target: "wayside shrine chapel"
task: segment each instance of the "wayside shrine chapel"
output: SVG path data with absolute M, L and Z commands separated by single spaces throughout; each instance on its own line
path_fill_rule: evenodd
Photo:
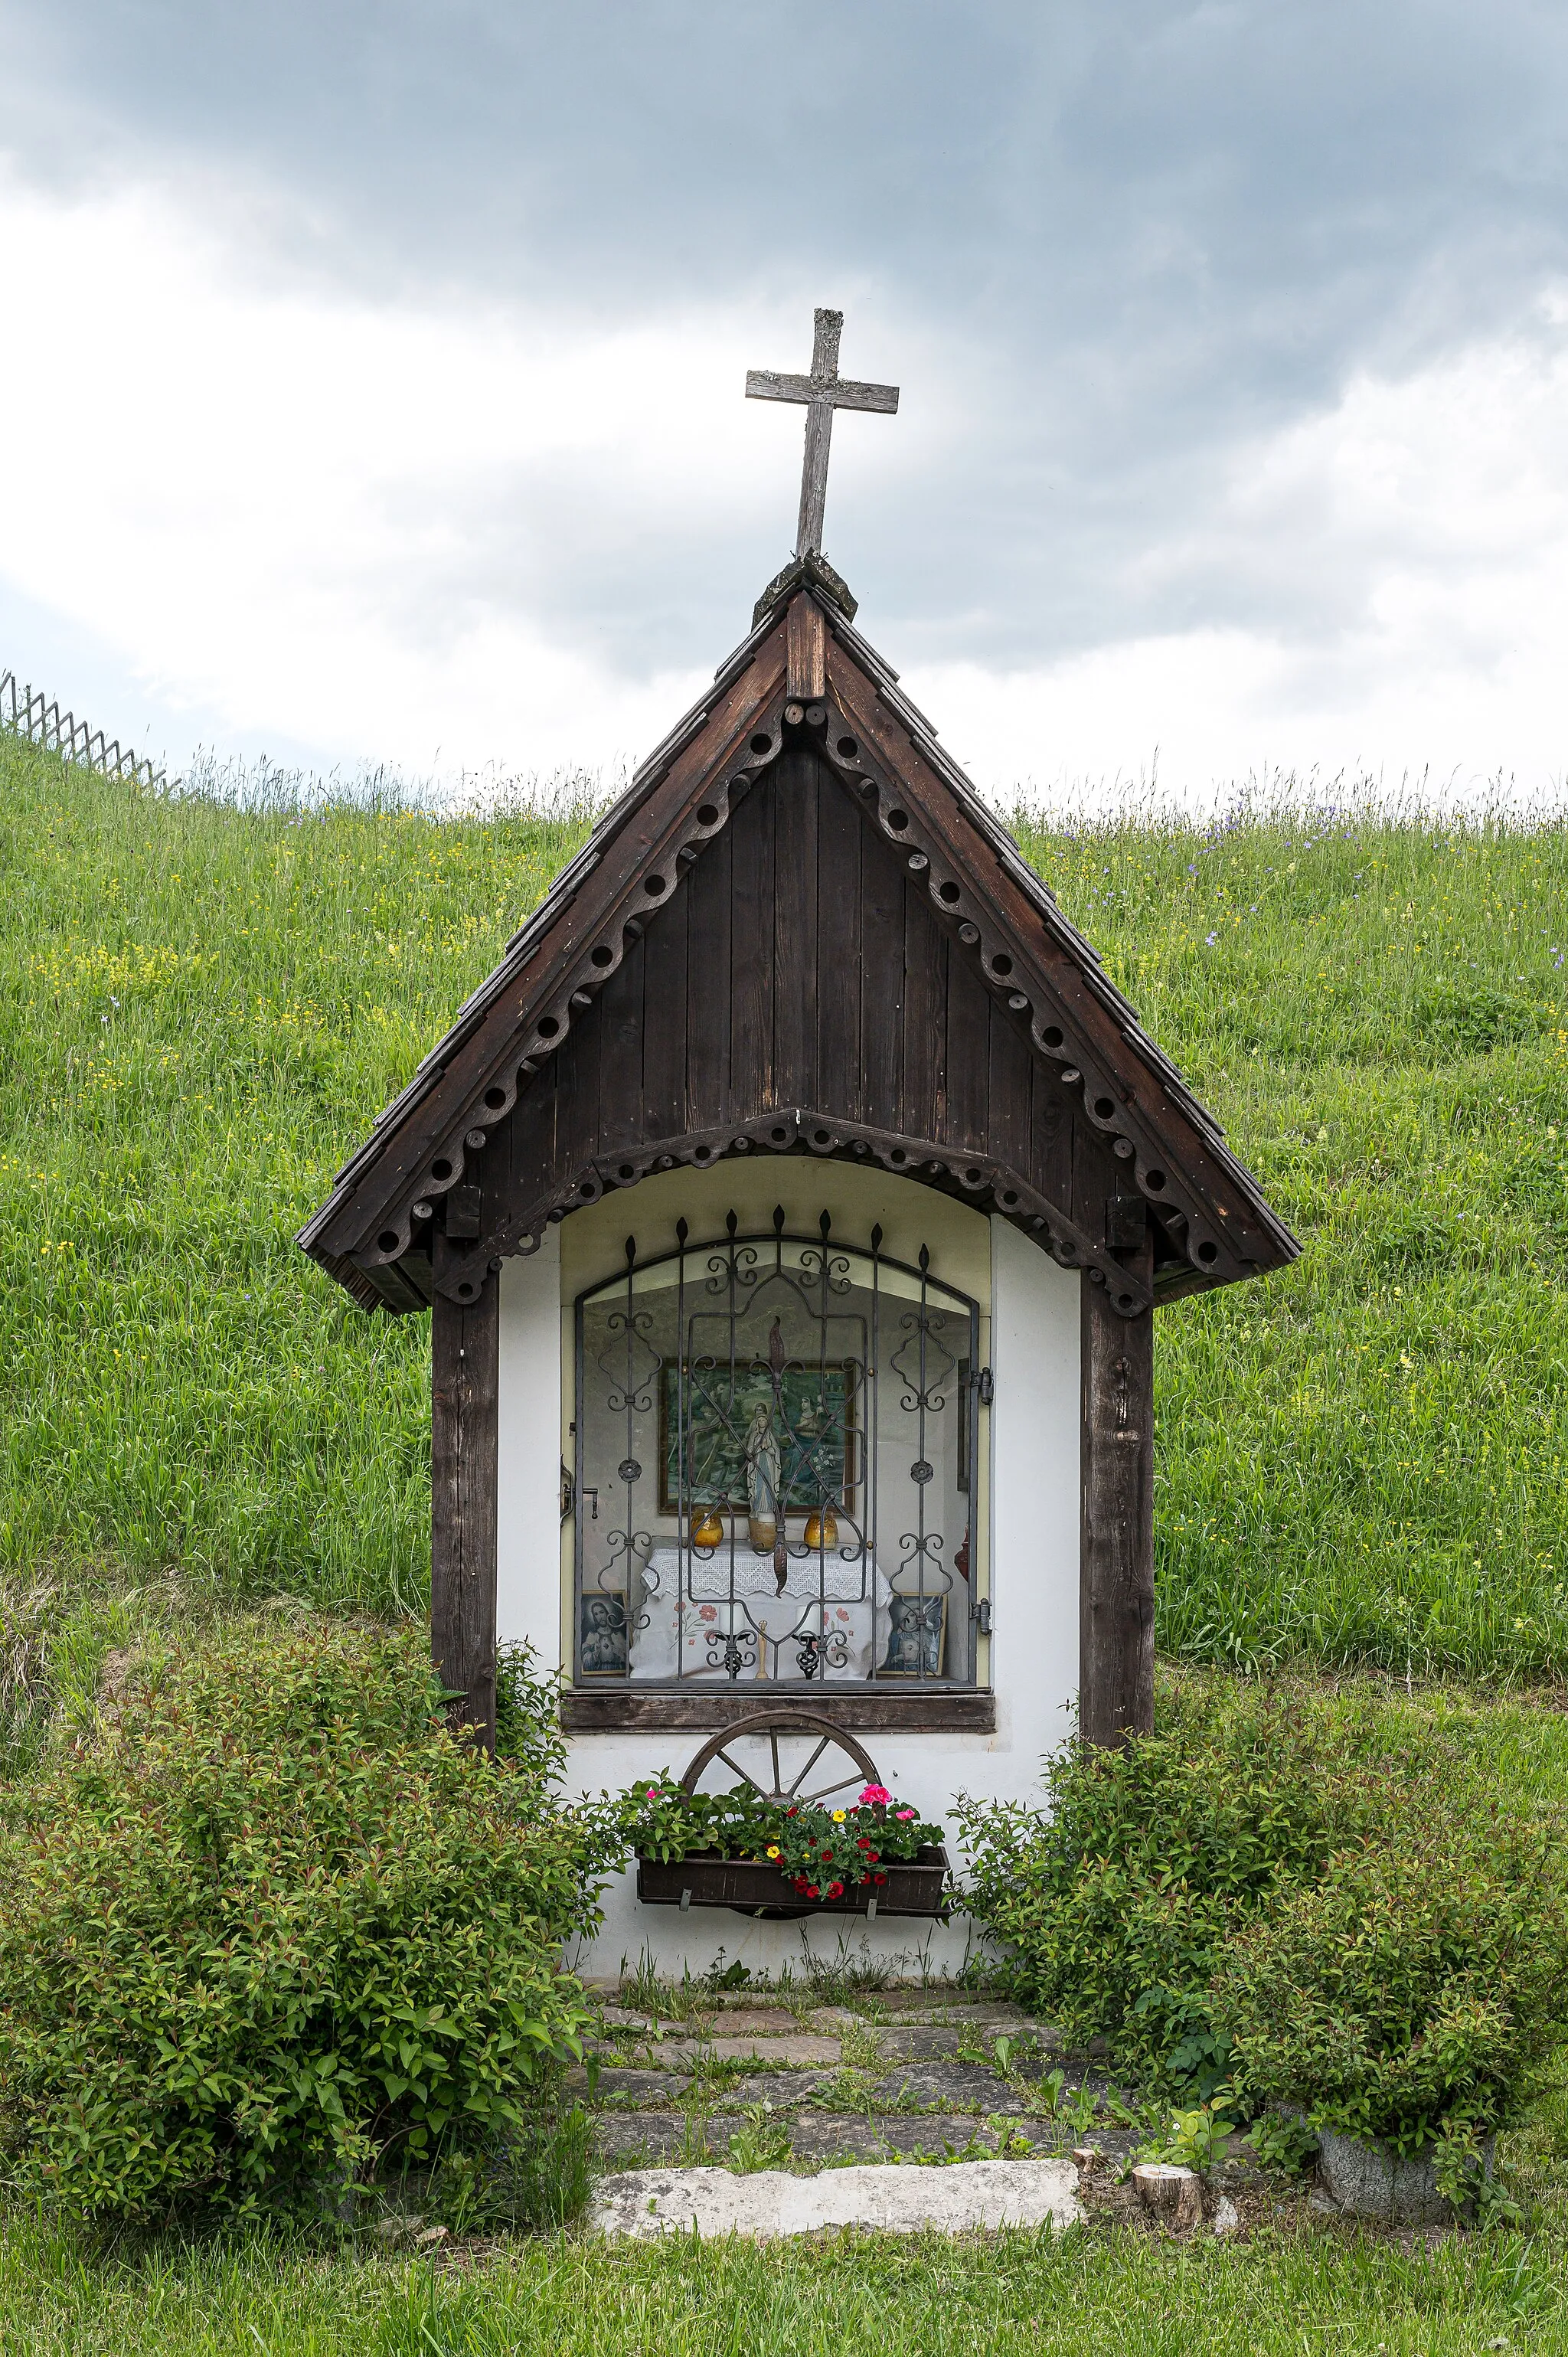
M 833 410 L 895 410 L 897 391 L 838 376 L 839 314 L 819 310 L 811 374 L 752 373 L 746 392 L 807 408 L 798 546 L 703 698 L 649 758 L 342 1173 L 300 1242 L 366 1309 L 433 1316 L 433 1650 L 467 1722 L 491 1728 L 498 1647 L 526 1639 L 561 1676 L 574 1781 L 589 1792 L 671 1768 L 730 1727 L 733 1765 L 779 1786 L 779 1733 L 808 1713 L 818 1756 L 833 1733 L 935 1818 L 958 1792 L 1023 1797 L 1069 1732 L 1105 1744 L 1153 1721 L 1153 1316 L 1160 1305 L 1283 1265 L 1298 1246 L 855 621 L 855 601 L 821 551 Z M 650 1951 L 663 1969 L 704 1971 L 720 1944 L 760 1966 L 799 1953 L 799 1924 L 643 1903 L 630 1873 L 613 1888 L 591 1970 Z M 909 1948 L 897 1921 L 827 1918 L 806 1936 Z M 932 1932 L 937 1962 L 962 1957 L 962 1921 Z

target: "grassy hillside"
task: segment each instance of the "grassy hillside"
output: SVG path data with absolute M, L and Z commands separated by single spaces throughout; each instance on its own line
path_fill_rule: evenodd
M 338 1167 L 579 839 L 583 822 L 525 815 L 440 823 L 394 808 L 263 813 L 145 797 L 0 737 L 0 1170 L 5 1181 L 0 1555 L 14 1592 L 40 1581 L 102 1593 L 176 1570 L 189 1593 L 414 1609 L 427 1586 L 426 1326 L 361 1316 L 289 1241 Z M 1568 824 L 1523 833 L 1385 823 L 1321 813 L 1199 833 L 1164 823 L 1074 834 L 1021 826 L 1026 846 L 1307 1243 L 1295 1270 L 1161 1315 L 1161 1641 L 1170 1652 L 1252 1665 L 1293 1654 L 1484 1674 L 1568 1669 L 1568 1555 L 1563 1472 L 1568 1240 Z

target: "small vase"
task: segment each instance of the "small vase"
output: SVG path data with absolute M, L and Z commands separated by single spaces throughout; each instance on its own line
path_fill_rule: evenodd
M 836 1518 L 831 1509 L 820 1512 L 814 1512 L 808 1517 L 804 1531 L 804 1543 L 809 1551 L 814 1552 L 836 1547 L 839 1534 Z
M 748 1535 L 753 1551 L 760 1555 L 771 1554 L 775 1546 L 778 1528 L 776 1519 L 772 1517 L 760 1517 L 753 1515 L 748 1518 Z
M 711 1503 L 694 1509 L 690 1520 L 690 1543 L 695 1548 L 713 1549 L 721 1545 L 724 1535 L 724 1526 L 720 1515 Z

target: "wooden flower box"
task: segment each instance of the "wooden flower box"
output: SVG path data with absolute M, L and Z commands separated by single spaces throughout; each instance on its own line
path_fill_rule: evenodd
M 884 1884 L 850 1885 L 837 1899 L 803 1900 L 789 1878 L 767 1863 L 725 1857 L 715 1852 L 698 1852 L 671 1863 L 641 1856 L 638 1859 L 638 1897 L 643 1903 L 726 1909 L 754 1917 L 782 1919 L 832 1913 L 876 1919 L 885 1916 L 939 1918 L 945 1913 L 948 1862 L 944 1848 L 925 1846 L 915 1861 L 886 1861 Z

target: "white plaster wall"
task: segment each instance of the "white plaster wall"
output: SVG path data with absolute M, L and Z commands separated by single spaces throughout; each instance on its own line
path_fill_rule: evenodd
M 996 1687 L 996 1732 L 862 1736 L 886 1782 L 948 1824 L 954 1793 L 1025 1797 L 1037 1785 L 1041 1759 L 1067 1735 L 1079 1680 L 1079 1275 L 1062 1269 L 1018 1231 L 908 1182 L 878 1177 L 875 1204 L 855 1205 L 903 1228 L 955 1218 L 972 1226 L 932 1246 L 938 1270 L 976 1295 L 989 1312 L 988 1356 L 996 1388 L 989 1421 L 990 1587 L 996 1631 L 980 1663 Z M 502 1269 L 499 1400 L 499 1628 L 501 1639 L 529 1637 L 553 1668 L 563 1659 L 563 1577 L 570 1578 L 554 1506 L 562 1452 L 570 1463 L 569 1322 L 575 1292 L 615 1266 L 606 1205 L 553 1229 L 539 1254 Z M 718 1953 L 774 1972 L 808 1943 L 831 1954 L 843 1937 L 888 1957 L 925 1955 L 932 1970 L 961 1966 L 972 1934 L 965 1918 L 942 1927 L 904 1918 L 866 1925 L 863 1917 L 762 1923 L 725 1911 L 641 1907 L 629 1873 L 611 1883 L 602 1932 L 577 1962 L 590 1975 L 612 1975 L 647 1951 L 662 1972 L 705 1971 Z M 570 1781 L 584 1792 L 618 1789 L 666 1768 L 678 1774 L 702 1738 L 689 1734 L 575 1736 L 570 1747 Z M 772 1164 L 761 1189 L 770 1209 L 786 1180 L 841 1204 L 840 1177 L 870 1181 L 875 1174 L 802 1165 Z M 650 1212 L 666 1206 L 616 1197 L 612 1221 L 620 1237 L 635 1227 L 641 1251 L 665 1248 Z M 684 1204 L 671 1192 L 670 1218 L 691 1210 L 694 1176 L 737 1193 L 734 1173 L 669 1174 L 683 1182 Z M 841 1222 L 847 1241 L 863 1242 L 846 1208 Z M 753 1204 L 741 1202 L 743 1223 L 759 1225 Z M 989 1248 L 982 1269 L 972 1232 Z
M 500 1273 L 498 1405 L 498 1638 L 501 1643 L 528 1641 L 551 1672 L 563 1663 L 562 1543 L 558 1505 L 564 1424 L 560 1227 L 551 1226 L 535 1254 L 504 1260 Z

